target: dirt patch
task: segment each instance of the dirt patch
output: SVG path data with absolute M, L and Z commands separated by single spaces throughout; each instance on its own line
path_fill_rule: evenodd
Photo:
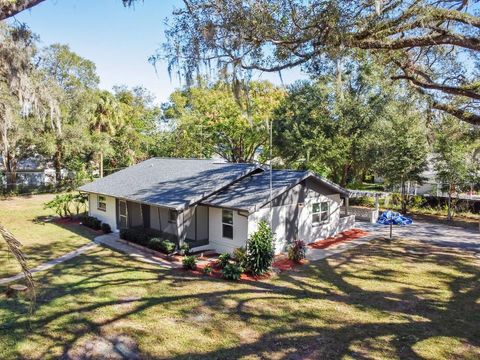
M 138 353 L 138 347 L 135 341 L 130 337 L 126 335 L 118 335 L 105 337 L 96 336 L 91 338 L 81 340 L 75 344 L 73 346 L 70 350 L 69 349 L 63 359 L 72 360 L 92 360 L 101 359 L 122 360 L 126 359 L 133 360 L 141 359 Z

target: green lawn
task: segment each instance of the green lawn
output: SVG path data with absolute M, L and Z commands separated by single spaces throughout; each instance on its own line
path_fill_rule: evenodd
M 420 358 L 425 359 L 480 359 L 480 260 L 467 253 L 398 240 L 391 245 L 377 241 L 330 259 L 313 263 L 282 274 L 268 281 L 235 283 L 209 278 L 192 276 L 179 270 L 163 270 L 100 247 L 35 276 L 38 283 L 36 313 L 29 320 L 27 302 L 20 298 L 8 299 L 0 295 L 0 359 L 120 358 L 120 354 L 139 354 L 140 358 L 183 359 L 360 359 Z M 407 250 L 423 248 L 428 255 L 413 255 Z
M 16 197 L 5 199 L 0 199 L 0 222 L 22 242 L 24 251 L 28 256 L 28 263 L 31 268 L 51 259 L 58 257 L 75 249 L 87 243 L 94 238 L 95 233 L 82 226 L 74 225 L 66 225 L 62 226 L 52 223 L 46 223 L 34 221 L 37 216 L 55 215 L 53 211 L 49 209 L 43 209 L 44 203 L 52 199 L 55 195 L 35 195 L 29 196 Z M 14 259 L 6 250 L 5 246 L 0 246 L 0 278 L 9 276 L 17 273 L 21 270 Z

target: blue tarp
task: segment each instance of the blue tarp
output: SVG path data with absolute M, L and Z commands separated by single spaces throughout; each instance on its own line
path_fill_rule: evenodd
M 382 213 L 379 217 L 377 221 L 378 224 L 387 225 L 393 224 L 394 225 L 409 225 L 413 223 L 413 221 L 411 218 L 404 216 L 397 212 L 393 212 L 389 210 Z

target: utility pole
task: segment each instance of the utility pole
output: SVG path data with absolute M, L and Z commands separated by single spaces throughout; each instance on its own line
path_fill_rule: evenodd
M 270 226 L 272 230 L 273 228 L 273 206 L 272 201 L 273 195 L 273 191 L 272 170 L 272 154 L 273 132 L 272 130 L 273 126 L 273 122 L 270 118 L 269 125 L 270 123 L 269 130 L 269 146 L 270 170 L 270 200 Z
M 103 168 L 103 151 L 101 151 L 100 154 L 100 162 L 99 166 L 100 178 L 103 178 L 104 169 Z

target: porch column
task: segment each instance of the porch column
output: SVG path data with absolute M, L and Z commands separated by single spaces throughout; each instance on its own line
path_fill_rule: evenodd
M 344 210 L 345 216 L 348 216 L 349 204 L 349 197 L 345 197 L 344 200 Z

